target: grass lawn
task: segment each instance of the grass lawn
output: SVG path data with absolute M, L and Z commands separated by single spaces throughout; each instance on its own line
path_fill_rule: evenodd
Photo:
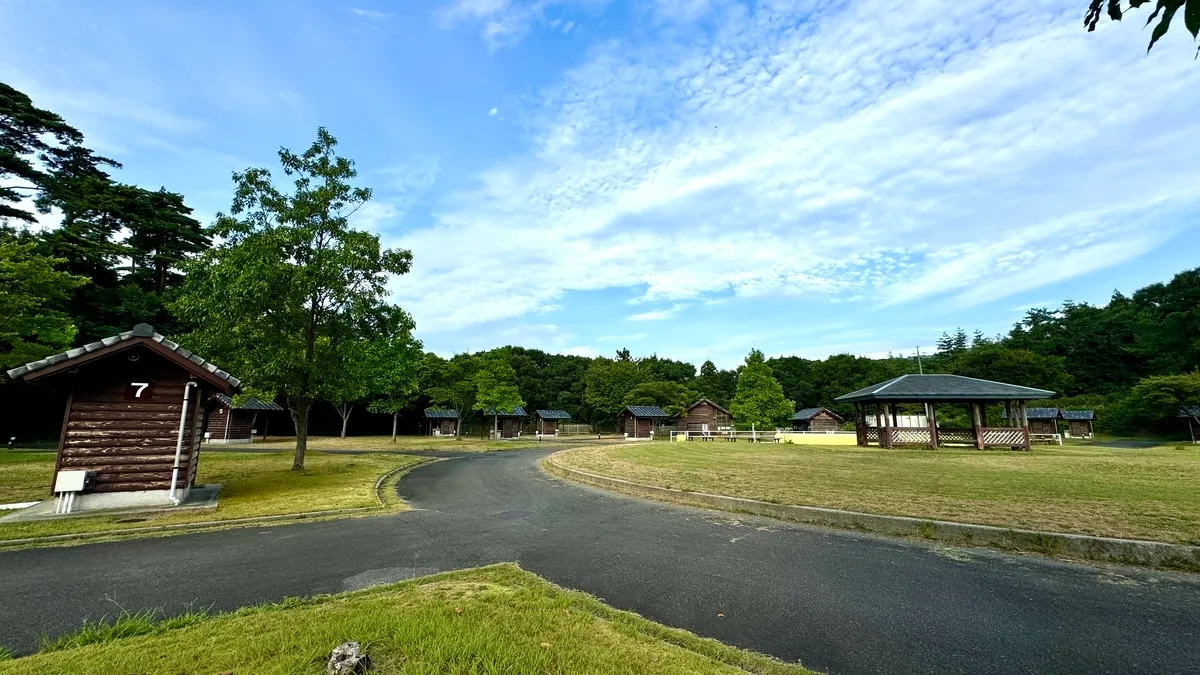
M 0 674 L 49 673 L 322 673 L 330 651 L 341 642 L 353 640 L 362 644 L 374 663 L 370 672 L 382 675 L 404 673 L 806 673 L 810 671 L 645 620 L 639 616 L 610 608 L 584 593 L 564 590 L 512 565 L 505 564 L 432 576 L 347 594 L 244 609 L 231 614 L 153 624 L 144 620 L 129 622 L 129 631 L 146 634 L 105 640 L 107 631 L 95 626 L 81 633 L 74 647 L 69 639 L 36 655 L 0 662 Z
M 467 452 L 481 452 L 536 447 L 539 443 L 535 436 L 525 436 L 520 439 L 506 440 L 490 440 L 474 438 L 417 436 L 398 436 L 394 444 L 389 436 L 352 436 L 347 438 L 318 436 L 313 436 L 308 439 L 308 450 L 367 450 L 384 451 L 407 450 L 441 450 Z M 256 449 L 261 448 L 269 448 L 289 452 L 295 448 L 295 437 L 270 437 L 266 443 L 256 441 L 253 445 Z
M 756 499 L 765 501 L 1022 528 L 1153 540 L 1200 545 L 1200 447 L 1188 445 L 1133 449 L 1078 445 L 1037 446 L 1030 452 L 906 449 L 756 444 L 653 442 L 571 450 L 555 455 L 556 462 L 572 468 L 647 484 Z
M 0 524 L 0 541 L 50 535 L 111 530 L 149 526 L 361 507 L 378 507 L 374 487 L 379 477 L 396 468 L 410 466 L 423 460 L 419 457 L 388 454 L 339 455 L 311 452 L 307 455 L 303 472 L 291 472 L 291 453 L 208 452 L 201 450 L 198 483 L 220 483 L 224 485 L 217 509 L 188 513 L 153 516 L 142 522 L 129 523 L 130 516 L 87 517 L 58 520 Z M 47 498 L 55 459 L 55 453 L 0 451 L 0 503 L 30 501 Z M 382 491 L 391 509 L 404 508 L 392 491 Z

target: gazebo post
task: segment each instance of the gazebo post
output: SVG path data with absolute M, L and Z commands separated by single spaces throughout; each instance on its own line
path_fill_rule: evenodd
M 1005 426 L 1010 427 L 1015 426 L 1015 421 L 1013 418 L 1013 414 L 1014 414 L 1011 401 L 1005 400 Z
M 1029 430 L 1029 426 L 1027 414 L 1026 402 L 1023 400 L 1018 402 L 1022 423 L 1023 436 L 1024 440 L 1023 447 L 1025 451 L 1031 451 L 1031 440 Z
M 930 437 L 929 448 L 935 450 L 938 448 L 938 443 L 934 405 L 932 402 L 927 402 L 925 406 L 927 421 Z
M 973 432 L 974 432 L 976 443 L 976 447 L 979 451 L 984 449 L 984 440 L 982 427 L 981 414 L 982 404 L 975 402 L 970 403 Z

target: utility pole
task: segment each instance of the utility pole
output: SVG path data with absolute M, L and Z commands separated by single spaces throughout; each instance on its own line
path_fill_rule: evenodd
M 916 347 L 917 361 L 918 359 L 919 374 L 923 374 L 923 368 L 921 356 L 919 346 Z

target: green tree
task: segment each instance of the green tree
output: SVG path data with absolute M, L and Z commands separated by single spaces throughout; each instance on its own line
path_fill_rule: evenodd
M 677 382 L 661 381 L 642 382 L 627 393 L 623 401 L 623 405 L 643 405 L 660 407 L 669 415 L 674 418 L 682 417 L 690 405 L 701 397 L 697 392 Z
M 1011 348 L 1000 345 L 984 345 L 965 351 L 954 361 L 953 374 L 1015 384 L 1063 393 L 1071 389 L 1071 376 L 1067 371 L 1062 357 L 1040 355 L 1028 350 Z
M 646 374 L 638 367 L 637 363 L 629 359 L 620 357 L 619 352 L 617 359 L 598 358 L 593 360 L 584 378 L 584 400 L 586 404 L 607 418 L 615 416 L 623 409 L 626 395 L 635 387 L 648 379 Z
M 659 357 L 655 354 L 639 360 L 637 365 L 646 373 L 648 380 L 659 380 L 673 382 L 681 384 L 688 384 L 696 377 L 696 367 L 690 363 Z
M 62 302 L 78 287 L 86 283 L 86 279 L 56 270 L 64 261 L 36 254 L 36 244 L 29 242 L 20 242 L 15 237 L 0 233 L 0 368 L 12 367 L 36 360 L 71 346 L 76 330 L 69 316 L 52 308 Z
M 389 276 L 408 273 L 413 259 L 409 251 L 382 249 L 377 235 L 351 229 L 347 217 L 370 199 L 370 189 L 349 184 L 357 174 L 352 161 L 335 155 L 336 139 L 321 127 L 314 144 L 300 155 L 281 147 L 278 155 L 285 174 L 294 180 L 290 194 L 276 187 L 267 168 L 256 168 L 234 174 L 236 189 L 230 215 L 219 214 L 211 233 L 223 241 L 188 267 L 181 296 L 174 306 L 181 318 L 197 328 L 189 339 L 249 382 L 285 396 L 297 433 L 293 469 L 302 471 L 307 444 L 309 413 L 314 400 L 328 399 L 331 387 L 338 386 L 338 369 L 360 340 L 397 339 L 404 334 L 406 314 L 384 301 Z
M 425 393 L 433 405 L 452 409 L 456 411 L 459 433 L 462 433 L 462 421 L 465 414 L 474 409 L 476 394 L 474 375 L 478 367 L 478 360 L 472 355 L 464 353 L 456 355 L 449 360 L 444 360 L 432 354 L 427 354 L 423 368 L 425 373 L 422 377 L 425 382 Z
M 820 401 L 820 393 L 815 381 L 812 361 L 794 356 L 783 356 L 765 361 L 771 368 L 775 377 L 780 383 L 783 389 L 785 397 L 794 401 L 801 407 L 809 407 L 819 405 Z
M 491 411 L 493 419 L 493 434 L 498 428 L 498 413 L 511 411 L 525 404 L 516 385 L 516 374 L 510 363 L 511 355 L 506 348 L 484 353 L 479 359 L 479 366 L 474 374 L 472 381 L 475 386 L 475 401 L 473 409 L 481 411 Z
M 374 343 L 371 359 L 376 365 L 371 374 L 373 392 L 376 397 L 368 406 L 369 411 L 377 413 L 388 413 L 392 415 L 392 443 L 396 442 L 399 414 L 412 403 L 418 392 L 423 358 L 422 343 L 409 333 L 395 339 Z M 413 327 L 410 321 L 409 330 Z
M 789 400 L 784 396 L 782 387 L 775 378 L 761 351 L 753 348 L 747 357 L 739 375 L 736 394 L 730 407 L 735 423 L 738 427 L 755 429 L 768 428 L 783 424 L 795 411 L 794 402 Z
M 723 407 L 728 408 L 736 391 L 737 381 L 737 372 L 732 370 L 718 370 L 710 359 L 701 365 L 700 374 L 688 385 L 699 393 L 701 397 L 707 398 Z
M 1119 420 L 1126 428 L 1136 428 L 1164 432 L 1168 432 L 1179 425 L 1178 415 L 1180 407 L 1185 406 L 1200 405 L 1200 371 L 1175 375 L 1152 376 L 1142 380 L 1132 389 L 1119 406 Z
M 1158 40 L 1166 34 L 1176 13 L 1183 8 L 1185 27 L 1194 39 L 1200 34 L 1200 0 L 1157 0 L 1154 11 L 1148 16 L 1145 26 L 1159 19 L 1152 32 L 1147 51 L 1151 49 Z M 1088 31 L 1093 31 L 1103 15 L 1107 13 L 1110 19 L 1120 21 L 1124 15 L 1120 0 L 1090 0 L 1084 21 Z M 1137 9 L 1151 0 L 1128 0 L 1128 9 Z

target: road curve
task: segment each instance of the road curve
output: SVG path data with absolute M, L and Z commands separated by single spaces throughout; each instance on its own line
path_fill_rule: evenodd
M 0 644 L 22 652 L 35 648 L 37 636 L 75 629 L 83 619 L 127 610 L 156 609 L 171 613 L 204 606 L 218 612 L 290 596 L 336 592 L 467 566 L 511 560 L 561 585 L 590 592 L 617 607 L 636 611 L 651 619 L 831 673 L 1195 673 L 1200 659 L 1200 577 L 1128 568 L 1087 566 L 981 550 L 949 548 L 656 503 L 618 495 L 552 478 L 536 465 L 546 450 L 465 455 L 416 468 L 397 487 L 415 511 L 391 516 L 220 531 L 170 537 L 0 553 Z

